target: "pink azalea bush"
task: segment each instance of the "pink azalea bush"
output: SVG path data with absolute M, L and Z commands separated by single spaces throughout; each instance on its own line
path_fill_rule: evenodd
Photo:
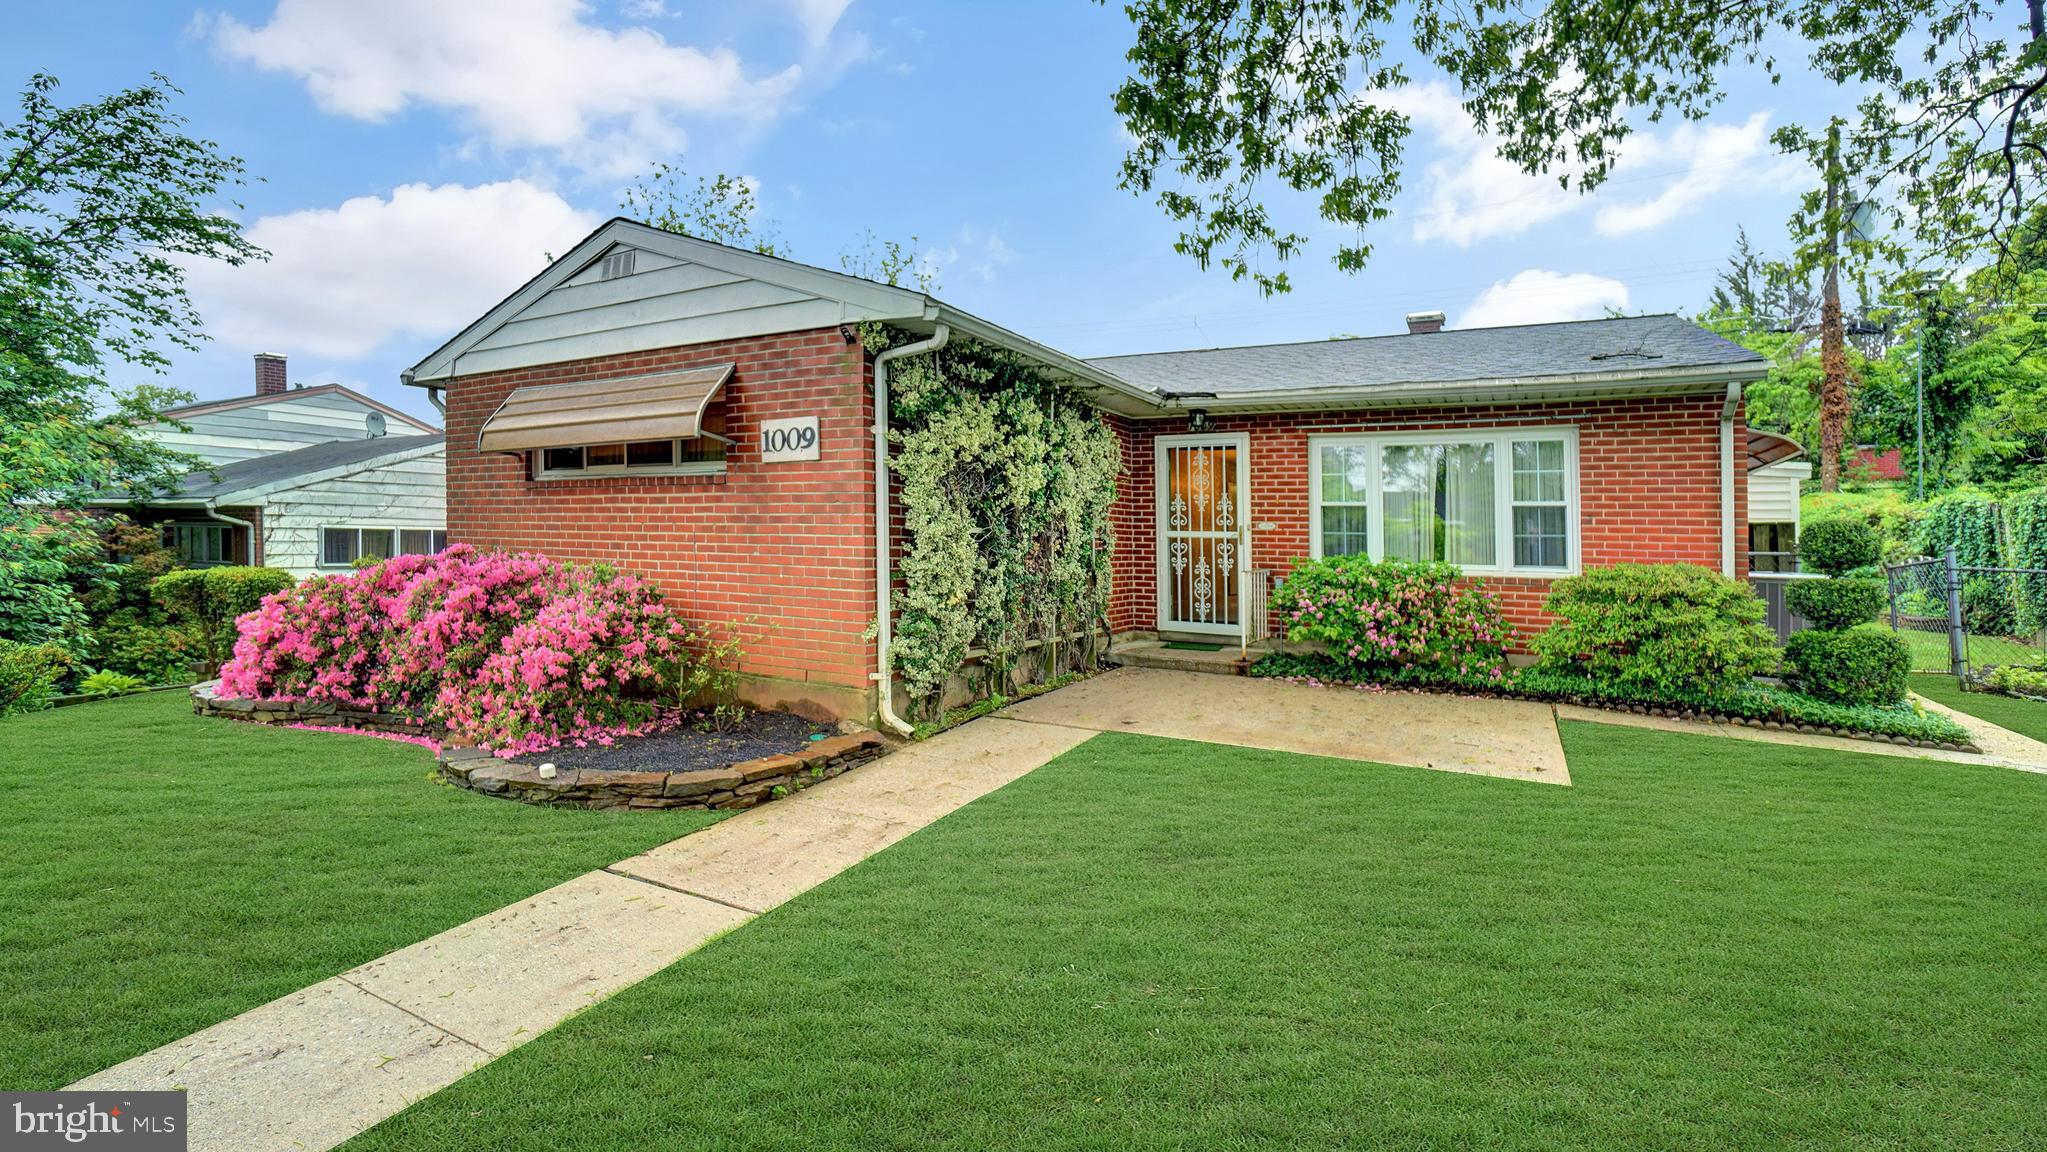
M 345 575 L 318 577 L 265 598 L 257 610 L 241 618 L 233 656 L 221 670 L 221 694 L 244 698 L 328 700 L 345 707 L 417 714 L 454 744 L 474 744 L 510 756 L 566 744 L 609 743 L 618 736 L 642 734 L 663 723 L 662 699 L 696 635 L 687 623 L 675 616 L 651 583 L 603 565 L 564 564 L 537 554 L 485 551 L 457 544 L 436 555 L 396 557 Z
M 1457 566 L 1442 563 L 1372 562 L 1361 556 L 1342 556 L 1299 565 L 1276 589 L 1272 601 L 1290 641 L 1320 641 L 1349 678 L 1400 677 L 1415 673 L 1453 673 L 1465 680 L 1504 681 L 1507 669 L 1505 649 L 1515 634 L 1501 611 L 1496 595 L 1481 583 L 1465 581 Z

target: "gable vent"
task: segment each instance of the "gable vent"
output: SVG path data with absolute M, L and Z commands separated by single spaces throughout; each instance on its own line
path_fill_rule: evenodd
M 599 279 L 606 280 L 632 275 L 635 267 L 635 250 L 627 249 L 604 256 L 600 266 Z

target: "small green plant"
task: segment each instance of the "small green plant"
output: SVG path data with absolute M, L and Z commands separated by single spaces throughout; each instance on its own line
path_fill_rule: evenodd
M 0 639 L 0 715 L 37 711 L 48 707 L 58 684 L 70 667 L 70 656 L 57 645 L 33 645 Z
M 743 723 L 747 710 L 737 699 L 744 648 L 735 629 L 720 634 L 709 627 L 692 627 L 682 636 L 678 654 L 670 661 L 667 677 L 669 695 L 677 709 L 697 712 L 697 726 L 704 730 L 728 731 Z
M 1869 578 L 1844 576 L 1837 578 L 1789 582 L 1785 593 L 1787 605 L 1816 628 L 1839 630 L 1874 621 L 1882 611 L 1886 601 L 1886 591 L 1881 583 Z
M 1621 690 L 1667 693 L 1686 689 L 1718 694 L 1733 692 L 1777 664 L 1774 637 L 1763 621 L 1766 608 L 1747 585 L 1699 566 L 1683 564 L 1621 564 L 1555 582 L 1544 607 L 1558 620 L 1530 644 L 1544 671 L 1587 679 Z
M 1901 639 L 1887 630 L 1863 629 L 1842 630 L 1813 628 L 1795 633 L 1785 642 L 1785 659 L 1795 670 L 1800 688 L 1821 699 L 1852 705 L 1891 705 L 1905 699 L 1911 662 L 1909 650 Z
M 117 696 L 138 693 L 146 690 L 147 686 L 140 678 L 115 671 L 99 670 L 84 678 L 79 684 L 79 693 L 90 696 Z
M 1839 576 L 1855 569 L 1870 567 L 1880 562 L 1882 546 L 1878 532 L 1864 521 L 1842 518 L 1807 524 L 1799 535 L 1798 548 L 1800 563 L 1803 570 Z
M 2015 664 L 1996 666 L 1984 676 L 1983 683 L 2000 693 L 2027 698 L 2047 699 L 2047 670 Z

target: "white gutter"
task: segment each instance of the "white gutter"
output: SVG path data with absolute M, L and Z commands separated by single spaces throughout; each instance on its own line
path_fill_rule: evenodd
M 1667 370 L 1658 372 L 1593 373 L 1524 377 L 1503 377 L 1472 381 L 1426 381 L 1359 387 L 1346 385 L 1226 392 L 1216 395 L 1158 397 L 1154 402 L 1166 408 L 1200 408 L 1219 412 L 1243 408 L 1298 410 L 1305 408 L 1368 408 L 1409 406 L 1421 402 L 1527 402 L 1578 394 L 1637 394 L 1696 385 L 1760 379 L 1768 372 L 1766 363 Z
M 1736 515 L 1734 457 L 1734 416 L 1742 396 L 1742 384 L 1738 381 L 1729 381 L 1720 417 L 1722 564 L 1723 575 L 1732 579 L 1736 574 Z
M 940 321 L 931 336 L 921 341 L 890 348 L 874 356 L 874 473 L 875 505 L 876 651 L 877 717 L 883 725 L 903 736 L 911 735 L 914 728 L 895 714 L 892 704 L 892 676 L 889 650 L 892 639 L 891 507 L 888 456 L 888 364 L 893 360 L 938 349 L 948 342 L 952 329 Z
M 211 519 L 243 528 L 245 533 L 244 563 L 252 567 L 255 563 L 256 529 L 252 522 L 219 512 L 213 499 L 208 499 L 203 506 L 203 511 Z

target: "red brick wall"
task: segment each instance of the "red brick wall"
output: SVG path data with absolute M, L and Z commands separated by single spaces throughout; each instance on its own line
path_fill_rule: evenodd
M 692 619 L 727 624 L 753 619 L 761 626 L 747 633 L 745 672 L 865 690 L 873 663 L 869 643 L 862 639 L 873 604 L 871 370 L 858 344 L 847 344 L 834 328 L 458 377 L 449 383 L 447 402 L 448 529 L 451 541 L 538 551 L 559 559 L 612 562 L 653 579 Z M 726 435 L 734 439 L 724 475 L 530 481 L 523 457 L 477 452 L 479 426 L 513 388 L 725 363 L 737 364 L 722 398 Z M 762 465 L 756 448 L 761 420 L 815 414 L 820 424 L 821 460 Z
M 1721 561 L 1719 414 L 1723 396 L 1711 395 L 1548 404 L 1217 417 L 1214 431 L 1250 433 L 1251 523 L 1276 525 L 1269 531 L 1252 530 L 1253 565 L 1283 573 L 1309 554 L 1308 437 L 1312 434 L 1416 431 L 1455 427 L 1577 425 L 1582 568 L 1625 562 L 1692 562 L 1718 571 Z M 1118 553 L 1111 620 L 1117 630 L 1151 630 L 1157 626 L 1153 436 L 1187 432 L 1186 417 L 1135 422 L 1109 417 L 1125 444 L 1125 475 L 1115 515 Z M 1548 620 L 1541 607 L 1550 579 L 1489 577 L 1512 621 L 1525 631 L 1540 629 Z M 1746 476 L 1736 459 L 1737 571 L 1746 573 Z M 1734 441 L 1738 455 L 1746 437 L 1738 414 Z

